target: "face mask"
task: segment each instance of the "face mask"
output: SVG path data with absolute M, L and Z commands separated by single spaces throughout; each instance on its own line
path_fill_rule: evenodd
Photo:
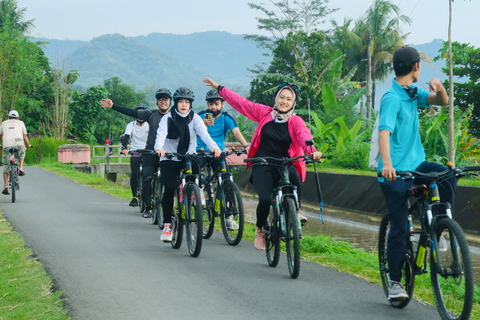
M 222 113 L 222 110 L 216 110 L 218 111 L 210 112 L 211 114 L 212 112 L 213 117 L 216 117 Z
M 140 125 L 144 123 L 146 121 L 137 119 L 137 123 Z

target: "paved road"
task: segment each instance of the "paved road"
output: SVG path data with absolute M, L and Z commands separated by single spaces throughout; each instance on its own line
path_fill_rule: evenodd
M 401 311 L 387 304 L 381 287 L 357 278 L 314 263 L 302 263 L 300 277 L 294 280 L 289 277 L 284 254 L 276 269 L 267 265 L 264 253 L 255 250 L 251 242 L 242 241 L 237 247 L 228 246 L 220 233 L 215 233 L 210 240 L 205 241 L 199 258 L 191 258 L 184 246 L 177 250 L 159 240 L 160 232 L 149 220 L 141 218 L 138 209 L 129 207 L 125 201 L 38 168 L 28 167 L 15 204 L 6 196 L 0 196 L 0 207 L 16 229 L 23 237 L 54 279 L 56 286 L 65 292 L 71 316 L 80 319 L 238 319 L 258 319 L 265 316 L 274 319 L 390 319 L 439 319 L 435 308 L 414 302 Z

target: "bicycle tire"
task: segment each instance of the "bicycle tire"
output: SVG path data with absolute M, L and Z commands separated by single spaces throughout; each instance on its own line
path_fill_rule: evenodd
M 17 187 L 16 182 L 15 167 L 16 167 L 15 165 L 11 165 L 10 168 L 10 175 L 11 189 L 12 203 L 14 203 L 16 199 L 16 191 Z
M 445 241 L 443 250 L 440 244 L 437 250 L 431 250 L 430 260 L 431 280 L 434 293 L 437 309 L 442 319 L 446 320 L 459 319 L 469 319 L 473 303 L 474 286 L 472 265 L 467 242 L 461 228 L 456 221 L 446 218 L 437 222 L 435 226 L 437 241 L 443 236 Z M 437 270 L 437 266 L 435 257 L 441 263 L 441 270 Z
M 212 197 L 211 193 L 207 190 L 205 193 L 206 198 L 205 201 L 206 203 L 204 208 L 203 209 L 203 237 L 204 239 L 208 239 L 212 236 L 214 229 L 215 221 L 214 200 Z M 205 188 L 207 189 L 211 186 L 206 184 Z
M 232 180 L 225 180 L 222 186 L 222 194 L 221 199 L 223 200 L 220 207 L 220 216 L 223 234 L 228 244 L 234 246 L 239 244 L 242 238 L 244 230 L 244 213 L 242 197 L 238 187 Z M 230 219 L 231 216 L 233 222 L 238 225 L 238 229 L 228 228 L 226 219 Z
M 140 211 L 142 214 L 145 210 L 146 205 L 143 197 L 143 179 L 140 177 L 139 176 L 137 196 Z M 140 175 L 142 175 L 142 172 L 140 172 Z
M 186 190 L 184 190 L 185 208 L 185 220 L 187 244 L 188 249 L 189 253 L 192 257 L 198 257 L 201 251 L 203 235 L 203 212 L 202 207 L 200 190 L 197 184 L 191 183 L 187 185 Z
M 152 223 L 158 225 L 158 226 L 162 231 L 164 226 L 163 221 L 163 214 L 162 201 L 163 189 L 163 185 L 161 181 L 157 181 L 156 193 L 155 198 L 155 210 L 154 214 L 156 217 L 156 223 Z
M 274 267 L 278 266 L 280 255 L 280 230 L 277 229 L 276 224 L 277 219 L 275 218 L 273 213 L 270 213 L 267 219 L 267 221 L 264 227 L 265 232 L 265 236 L 266 256 L 269 266 Z
M 287 256 L 288 267 L 291 278 L 295 279 L 299 276 L 300 270 L 300 239 L 298 223 L 299 225 L 299 219 L 294 200 L 291 198 L 286 198 L 283 203 L 283 208 L 285 215 L 285 220 L 286 235 L 285 239 Z
M 379 230 L 378 250 L 379 268 L 384 292 L 388 300 L 390 284 L 390 279 L 388 266 L 387 251 L 388 234 L 390 230 L 390 218 L 387 212 L 382 218 Z M 400 308 L 406 307 L 412 299 L 415 281 L 415 274 L 413 270 L 414 262 L 413 255 L 411 254 L 413 251 L 413 245 L 407 236 L 406 248 L 406 254 L 403 268 L 402 269 L 402 277 L 401 282 L 409 298 L 402 300 L 389 300 L 389 302 L 393 307 Z
M 172 228 L 172 238 L 171 245 L 174 249 L 178 249 L 181 247 L 183 239 L 183 219 L 181 218 L 183 205 L 179 201 L 179 190 L 178 187 L 174 195 L 173 204 Z

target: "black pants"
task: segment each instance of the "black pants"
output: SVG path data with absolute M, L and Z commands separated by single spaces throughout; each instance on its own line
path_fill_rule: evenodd
M 163 193 L 163 198 L 162 203 L 164 215 L 164 223 L 171 223 L 173 212 L 173 200 L 179 177 L 182 169 L 185 165 L 185 161 L 164 160 L 160 162 L 161 172 L 161 180 L 164 188 Z M 192 169 L 193 173 L 198 173 L 198 166 L 192 163 Z
M 257 217 L 256 226 L 259 228 L 263 228 L 268 216 L 273 199 L 273 190 L 280 180 L 281 176 L 281 166 L 269 165 L 252 165 L 252 181 L 255 189 L 259 197 L 259 202 L 256 211 L 256 219 Z M 288 167 L 290 182 L 297 187 L 297 192 L 299 204 L 301 204 L 301 180 L 295 167 L 292 165 Z
M 148 211 L 152 209 L 151 205 L 152 189 L 152 181 L 153 177 L 156 172 L 159 160 L 159 156 L 155 154 L 147 155 L 143 155 L 143 164 L 142 168 L 143 176 L 142 174 L 143 182 L 142 186 L 145 203 Z
M 131 156 L 130 159 L 131 176 L 130 180 L 130 184 L 133 197 L 137 197 L 138 182 L 140 171 L 141 157 L 133 156 Z

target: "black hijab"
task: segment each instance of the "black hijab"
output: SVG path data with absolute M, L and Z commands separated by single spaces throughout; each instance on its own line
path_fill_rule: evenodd
M 168 126 L 167 137 L 169 139 L 175 139 L 180 138 L 179 143 L 177 149 L 177 153 L 183 154 L 187 153 L 190 142 L 190 134 L 188 124 L 193 120 L 194 114 L 193 110 L 191 108 L 185 117 L 181 116 L 178 111 L 178 105 L 175 101 L 174 107 L 170 109 L 171 117 L 169 120 Z

